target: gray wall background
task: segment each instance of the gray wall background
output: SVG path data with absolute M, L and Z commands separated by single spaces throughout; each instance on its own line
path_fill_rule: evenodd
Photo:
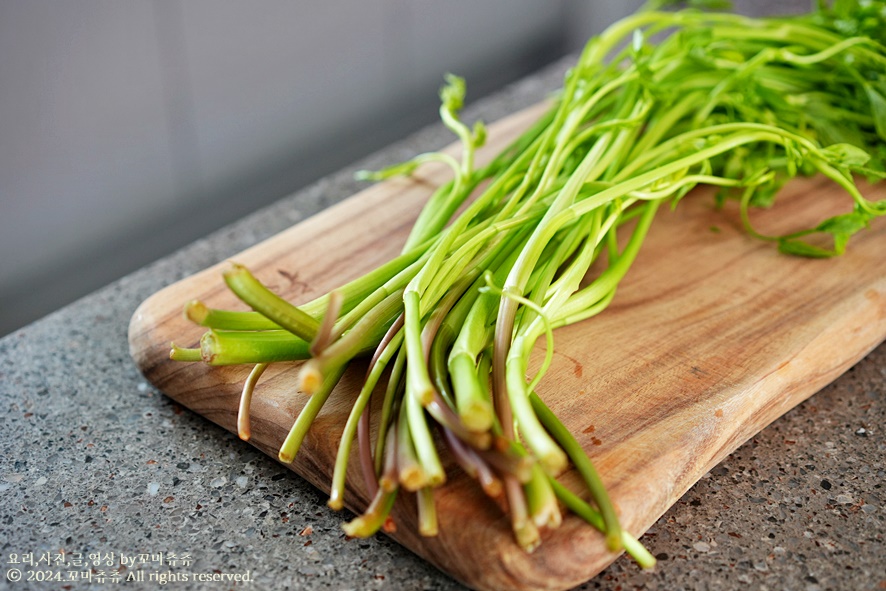
M 263 0 L 259 2 L 200 0 L 77 0 L 0 0 L 0 336 L 300 187 L 436 119 L 437 90 L 446 71 L 466 76 L 470 99 L 476 99 L 580 47 L 587 36 L 640 6 L 640 0 L 601 2 L 570 0 Z M 737 7 L 746 12 L 764 12 L 772 3 L 746 2 Z M 787 9 L 808 5 L 806 1 L 774 4 Z

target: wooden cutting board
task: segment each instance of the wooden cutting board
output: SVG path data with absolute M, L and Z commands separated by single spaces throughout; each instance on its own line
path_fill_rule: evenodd
M 638 258 L 608 310 L 592 320 L 557 331 L 555 362 L 538 391 L 593 458 L 628 530 L 639 537 L 706 472 L 762 428 L 840 375 L 886 338 L 886 218 L 855 238 L 846 256 L 831 260 L 798 259 L 778 254 L 772 244 L 749 238 L 742 230 L 734 207 L 715 211 L 710 191 L 698 190 L 673 210 L 662 209 Z M 566 589 L 592 578 L 617 557 L 605 551 L 600 533 L 571 515 L 558 530 L 546 533 L 540 549 L 527 556 L 513 542 L 508 518 L 480 492 L 477 485 L 447 461 L 448 483 L 436 493 L 441 535 L 423 539 L 416 534 L 414 507 L 404 494 L 397 500 L 395 539 L 467 585 L 477 589 Z M 379 184 L 234 257 L 278 293 L 297 303 L 304 302 L 396 256 L 425 197 L 448 176 L 444 168 L 427 164 L 410 180 L 398 179 Z M 147 299 L 133 315 L 129 333 L 131 354 L 146 377 L 172 399 L 235 433 L 238 396 L 249 367 L 212 368 L 168 360 L 169 342 L 194 347 L 203 331 L 182 318 L 183 303 L 197 297 L 218 308 L 244 309 L 222 284 L 222 263 L 170 286 Z M 297 364 L 279 364 L 270 368 L 257 388 L 252 407 L 253 444 L 273 457 L 306 399 L 293 389 Z M 347 373 L 314 425 L 291 469 L 327 492 L 339 437 L 364 368 Z M 786 188 L 777 207 L 754 215 L 760 230 L 786 231 L 850 208 L 851 200 L 825 179 L 799 179 Z M 499 149 L 541 113 L 542 104 L 494 124 L 480 161 Z M 355 459 L 345 502 L 359 511 L 368 504 Z M 865 189 L 870 197 L 886 198 L 886 186 Z M 569 471 L 560 480 L 578 490 L 576 475 Z

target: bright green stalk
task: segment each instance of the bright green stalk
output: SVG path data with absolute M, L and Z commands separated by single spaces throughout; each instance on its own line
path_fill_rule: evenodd
M 403 339 L 403 334 L 400 330 L 388 344 L 371 369 L 352 407 L 347 420 L 339 443 L 330 489 L 329 507 L 337 510 L 343 507 L 345 480 L 350 453 L 359 420 L 379 380 L 389 361 L 398 351 Z
M 617 202 L 606 208 L 601 208 L 584 217 L 585 226 L 589 231 L 582 234 L 583 243 L 568 245 L 571 259 L 567 264 L 566 258 L 558 265 L 557 270 L 565 264 L 565 268 L 561 271 L 555 280 L 547 274 L 537 280 L 531 279 L 532 301 L 547 311 L 557 310 L 565 293 L 573 293 L 585 277 L 590 267 L 600 254 L 603 242 L 612 234 L 611 228 L 623 218 L 622 202 Z M 528 313 L 521 320 L 520 327 L 527 326 L 534 316 Z M 605 225 L 602 221 L 605 213 Z M 610 208 L 613 213 L 606 213 Z M 518 334 L 522 328 L 517 329 Z
M 324 377 L 321 388 L 308 398 L 307 402 L 298 416 L 289 433 L 282 444 L 278 453 L 278 458 L 280 462 L 287 464 L 293 461 L 311 425 L 340 379 L 344 372 L 344 367 L 336 368 Z
M 449 325 L 452 332 L 459 330 L 449 354 L 448 364 L 456 397 L 456 404 L 460 418 L 469 429 L 480 431 L 489 430 L 494 420 L 494 410 L 485 385 L 489 374 L 478 374 L 477 360 L 482 351 L 488 347 L 493 333 L 490 321 L 493 316 L 499 297 L 493 293 L 479 293 L 473 302 L 464 301 L 459 304 L 459 312 L 457 325 Z M 519 249 L 513 247 L 517 244 L 523 244 L 525 232 L 521 232 L 502 248 L 499 256 L 504 255 L 503 260 L 496 260 L 492 267 L 497 270 L 492 277 L 493 283 L 503 280 L 519 253 Z M 476 285 L 478 292 L 481 285 L 486 283 L 485 279 L 478 278 Z
M 400 407 L 396 431 L 397 443 L 396 455 L 397 461 L 398 478 L 401 486 L 407 491 L 414 492 L 430 484 L 430 479 L 424 468 L 419 462 L 410 432 L 408 412 L 405 400 Z
M 528 483 L 524 485 L 530 515 L 536 527 L 554 529 L 560 526 L 562 517 L 555 493 L 544 470 L 537 463 L 533 465 L 532 476 Z
M 568 509 L 602 532 L 606 532 L 606 527 L 601 515 L 574 493 L 561 484 L 554 477 L 549 477 L 551 485 L 555 493 Z M 635 538 L 625 530 L 621 530 L 620 544 L 630 556 L 644 569 L 652 569 L 656 563 L 655 557 Z
M 509 475 L 503 477 L 505 492 L 508 500 L 513 532 L 518 546 L 528 553 L 535 550 L 542 541 L 537 527 L 529 514 L 523 487 L 517 479 Z
M 542 309 L 542 313 L 538 315 L 528 314 L 523 317 L 517 331 L 518 339 L 523 327 L 528 325 L 532 319 L 536 319 L 536 324 L 541 320 L 552 315 L 562 304 L 578 287 L 599 252 L 600 245 L 619 218 L 622 212 L 621 204 L 616 203 L 611 206 L 612 211 L 607 213 L 601 208 L 586 216 L 590 225 L 590 230 L 584 243 L 574 254 L 573 259 L 563 271 L 555 282 L 538 284 L 533 288 L 541 294 L 536 303 Z M 526 349 L 526 358 L 530 354 Z M 605 221 L 601 220 L 606 213 Z M 512 346 L 519 348 L 516 343 Z
M 242 265 L 234 264 L 232 268 L 224 273 L 224 279 L 230 289 L 243 301 L 255 310 L 298 337 L 309 342 L 313 340 L 319 327 L 319 322 L 310 315 L 276 295 L 263 285 Z
M 523 205 L 521 210 L 531 206 L 535 201 L 550 185 L 562 167 L 564 151 L 570 145 L 561 139 L 573 136 L 581 122 L 585 120 L 588 113 L 598 102 L 618 89 L 631 83 L 639 75 L 635 69 L 629 68 L 615 79 L 605 84 L 586 101 L 580 109 L 571 111 L 558 135 L 558 141 L 554 146 L 546 167 L 534 193 Z M 557 210 L 560 200 L 568 202 L 577 192 L 577 188 L 570 187 L 569 183 L 581 183 L 587 180 L 593 180 L 606 168 L 607 163 L 599 157 L 606 151 L 612 139 L 611 129 L 600 135 L 584 160 L 587 170 L 578 172 L 570 177 L 561 194 L 564 195 L 551 207 Z
M 203 361 L 211 365 L 229 365 L 302 360 L 310 358 L 309 343 L 285 330 L 270 330 L 254 332 L 211 330 L 202 335 L 200 348 Z
M 632 265 L 637 256 L 647 234 L 661 201 L 650 201 L 643 205 L 643 211 L 633 232 L 627 244 L 614 263 L 607 267 L 595 281 L 585 288 L 573 293 L 560 309 L 553 320 L 556 326 L 561 326 L 585 318 L 582 313 L 589 310 L 596 304 L 602 301 L 610 294 L 614 294 L 615 289 Z
M 468 429 L 478 432 L 488 431 L 492 426 L 494 419 L 494 412 L 491 401 L 483 395 L 484 391 L 482 381 L 484 377 L 479 371 L 475 362 L 471 360 L 470 355 L 461 354 L 450 358 L 448 366 L 453 385 L 459 417 Z
M 404 322 L 406 355 L 407 355 L 406 395 L 407 399 L 415 399 L 422 406 L 430 403 L 434 390 L 424 359 L 424 353 L 421 336 L 421 322 L 419 294 L 415 291 L 406 291 L 403 296 L 405 321 Z
M 421 402 L 415 395 L 410 395 L 407 388 L 407 392 L 404 398 L 410 435 L 415 449 L 416 456 L 427 478 L 427 483 L 432 486 L 437 486 L 445 482 L 445 473 L 439 459 L 436 449 Z
M 535 411 L 546 428 L 554 437 L 566 452 L 585 482 L 603 518 L 603 530 L 606 536 L 608 550 L 615 552 L 621 549 L 621 542 L 622 532 L 616 512 L 603 483 L 592 463 L 581 446 L 568 430 L 548 408 L 535 392 L 531 392 L 529 398 Z
M 201 348 L 186 348 L 178 346 L 174 342 L 170 344 L 170 349 L 169 358 L 174 361 L 187 362 L 197 362 L 203 360 L 202 352 Z
M 559 215 L 571 205 L 576 207 L 596 198 L 603 203 L 599 198 L 600 194 L 575 204 L 575 199 L 584 183 L 590 180 L 595 180 L 600 171 L 600 158 L 610 144 L 605 133 L 584 158 L 534 231 L 510 272 L 504 285 L 504 292 L 518 297 L 523 295 L 532 270 L 540 257 L 545 246 L 566 222 L 579 216 L 571 215 Z M 500 305 L 496 333 L 496 340 L 499 346 L 502 364 L 509 348 L 517 306 L 516 300 L 512 298 L 503 298 Z M 601 191 L 601 195 L 608 191 L 613 192 L 614 188 Z M 586 208 L 582 213 L 587 213 L 591 208 Z M 505 384 L 501 381 L 501 388 Z
M 378 428 L 378 432 L 374 454 L 376 474 L 381 472 L 386 442 L 386 434 L 393 424 L 393 415 L 402 387 L 402 378 L 406 360 L 405 349 L 400 346 L 386 386 Z
M 333 335 L 337 337 L 342 334 L 393 294 L 401 292 L 426 261 L 427 252 L 418 259 L 390 278 L 371 292 L 356 306 L 340 318 L 333 328 Z
M 527 445 L 546 469 L 550 472 L 556 474 L 565 469 L 567 462 L 566 456 L 563 452 L 544 430 L 528 402 L 524 363 L 512 363 L 513 357 L 509 353 L 505 367 L 505 390 L 513 417 L 518 425 Z M 500 292 L 496 289 L 502 296 L 502 300 L 508 299 L 531 308 L 534 304 L 521 296 L 505 291 Z M 549 346 L 546 356 L 546 365 L 550 363 L 550 357 L 553 353 L 552 342 L 549 341 Z M 511 351 L 517 350 L 513 347 Z
M 184 315 L 187 319 L 196 324 L 209 328 L 225 330 L 263 330 L 282 329 L 279 325 L 270 320 L 259 312 L 251 311 L 246 312 L 222 310 L 210 308 L 198 300 L 192 300 L 184 306 Z

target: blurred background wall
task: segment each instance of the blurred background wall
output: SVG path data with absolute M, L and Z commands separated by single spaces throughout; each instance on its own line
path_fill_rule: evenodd
M 0 336 L 97 288 L 436 120 L 437 92 L 446 71 L 466 77 L 471 101 L 580 48 L 588 36 L 641 5 L 640 0 L 306 0 L 302 1 L 116 0 L 1 0 L 0 5 Z M 748 1 L 737 5 L 744 13 L 806 6 L 808 2 L 765 3 Z

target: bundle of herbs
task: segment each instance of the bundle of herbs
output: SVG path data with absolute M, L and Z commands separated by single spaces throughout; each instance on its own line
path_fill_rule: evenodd
M 435 191 L 415 223 L 400 256 L 316 300 L 297 306 L 272 293 L 243 266 L 234 265 L 223 277 L 229 287 L 253 312 L 214 310 L 195 300 L 185 307 L 187 317 L 209 329 L 196 350 L 172 346 L 172 359 L 217 364 L 255 364 L 243 388 L 238 425 L 241 437 L 249 439 L 249 406 L 260 377 L 270 363 L 301 360 L 297 388 L 309 398 L 278 453 L 281 462 L 292 462 L 312 422 L 353 359 L 369 355 L 369 370 L 342 432 L 328 505 L 341 509 L 351 449 L 356 439 L 361 473 L 372 501 L 363 514 L 344 526 L 348 536 L 369 536 L 385 526 L 398 494 L 415 493 L 421 535 L 438 533 L 433 490 L 444 483 L 443 450 L 510 514 L 516 542 L 529 552 L 541 542 L 540 530 L 559 526 L 563 505 L 603 532 L 610 551 L 626 550 L 644 567 L 655 560 L 619 523 L 616 512 L 588 456 L 537 393 L 553 354 L 555 329 L 596 316 L 607 307 L 639 251 L 660 206 L 675 204 L 699 183 L 719 187 L 718 200 L 737 198 L 748 230 L 791 255 L 825 257 L 842 254 L 850 236 L 886 211 L 886 201 L 869 202 L 857 188 L 853 177 L 883 178 L 886 164 L 886 3 L 860 0 L 821 4 L 810 14 L 785 18 L 752 19 L 728 13 L 649 8 L 618 22 L 587 44 L 548 113 L 487 165 L 476 168 L 473 156 L 486 137 L 482 123 L 469 128 L 459 117 L 465 93 L 464 81 L 451 75 L 442 91 L 441 120 L 461 140 L 461 159 L 432 152 L 363 177 L 374 180 L 409 174 L 426 161 L 441 161 L 452 168 L 452 180 Z M 749 226 L 748 208 L 772 205 L 780 187 L 797 174 L 825 174 L 853 199 L 852 211 L 788 236 L 761 236 Z M 581 474 L 587 491 L 570 491 L 556 479 L 570 464 Z M 546 353 L 538 371 L 527 377 L 531 351 L 542 338 Z M 372 396 L 382 397 L 373 442 L 368 408 Z

